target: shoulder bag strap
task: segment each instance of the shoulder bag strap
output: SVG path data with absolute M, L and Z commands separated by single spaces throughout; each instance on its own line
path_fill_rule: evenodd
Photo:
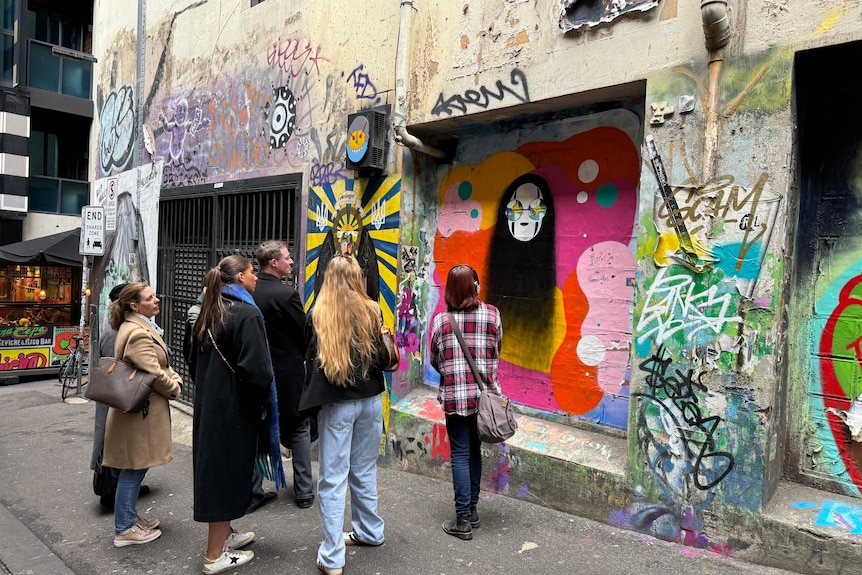
M 464 339 L 461 331 L 452 313 L 447 310 L 447 315 L 453 330 L 471 369 L 480 391 L 485 391 L 486 387 L 479 373 L 473 357 L 468 348 Z
M 212 344 L 214 348 L 232 373 L 235 375 L 236 373 L 234 369 L 222 353 L 217 345 L 213 336 L 209 328 L 208 327 L 207 333 Z
M 108 368 L 107 373 L 112 373 L 118 361 L 120 361 L 124 354 L 125 349 L 130 338 L 132 331 L 131 329 L 127 334 L 120 349 L 120 353 L 116 354 L 116 356 L 111 366 Z

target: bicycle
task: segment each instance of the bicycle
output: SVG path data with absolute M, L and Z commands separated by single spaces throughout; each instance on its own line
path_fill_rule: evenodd
M 61 397 L 64 401 L 69 393 L 69 389 L 75 389 L 77 394 L 78 382 L 79 377 L 78 374 L 80 370 L 82 376 L 81 381 L 81 390 L 85 387 L 88 380 L 82 377 L 86 375 L 84 347 L 84 339 L 79 335 L 72 337 L 73 344 L 68 358 L 64 361 L 59 370 L 58 376 L 61 389 Z

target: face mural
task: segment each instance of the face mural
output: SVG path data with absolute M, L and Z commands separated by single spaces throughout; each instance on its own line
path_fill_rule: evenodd
M 539 233 L 547 208 L 543 200 L 543 194 L 537 185 L 533 183 L 524 183 L 516 188 L 507 204 L 505 214 L 509 224 L 509 230 L 513 238 L 519 241 L 526 242 L 530 241 Z
M 629 246 L 633 244 L 640 164 L 637 141 L 641 123 L 636 115 L 622 109 L 609 113 L 573 119 L 567 123 L 538 127 L 526 138 L 512 139 L 513 147 L 507 150 L 498 136 L 493 144 L 498 152 L 465 159 L 442 177 L 433 251 L 433 283 L 438 292 L 430 303 L 429 318 L 444 308 L 442 293 L 450 267 L 464 262 L 478 271 L 482 299 L 500 310 L 504 332 L 498 378 L 505 394 L 519 404 L 557 416 L 571 417 L 619 428 L 627 427 L 629 396 L 629 357 L 635 259 Z M 426 368 L 425 381 L 438 381 L 436 372 Z M 473 149 L 488 149 L 479 140 Z

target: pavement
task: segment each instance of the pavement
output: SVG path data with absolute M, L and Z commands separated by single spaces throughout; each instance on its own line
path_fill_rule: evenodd
M 101 507 L 92 490 L 91 454 L 94 404 L 75 396 L 63 403 L 53 380 L 40 380 L 0 387 L 0 575 L 183 574 L 200 573 L 207 525 L 192 521 L 191 418 L 188 409 L 177 403 L 172 411 L 174 430 L 173 462 L 150 470 L 145 480 L 152 491 L 138 502 L 140 514 L 161 518 L 163 537 L 149 544 L 116 549 L 112 546 L 113 514 Z M 378 481 L 379 511 L 386 523 L 386 544 L 377 548 L 348 548 L 345 573 L 369 575 L 455 575 L 468 574 L 523 575 L 557 575 L 579 573 L 594 575 L 741 574 L 781 575 L 791 572 L 738 561 L 714 552 L 671 543 L 509 497 L 484 492 L 479 504 L 482 525 L 468 542 L 444 534 L 440 525 L 453 514 L 451 482 L 380 466 Z M 235 529 L 255 531 L 254 561 L 227 573 L 254 575 L 316 574 L 316 551 L 321 539 L 318 504 L 304 510 L 296 507 L 291 490 L 280 492 L 278 500 L 234 522 Z

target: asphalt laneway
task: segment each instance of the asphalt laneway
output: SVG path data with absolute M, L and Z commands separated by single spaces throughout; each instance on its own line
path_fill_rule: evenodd
M 192 520 L 192 482 L 189 416 L 174 410 L 174 462 L 151 470 L 145 481 L 153 491 L 139 502 L 139 513 L 161 518 L 164 535 L 154 543 L 117 549 L 112 546 L 112 514 L 102 509 L 92 492 L 89 466 L 94 408 L 93 403 L 63 403 L 53 381 L 33 381 L 0 388 L 0 573 L 47 575 L 182 574 L 199 574 L 207 527 Z M 523 575 L 559 575 L 577 573 L 593 575 L 665 575 L 669 573 L 715 575 L 755 574 L 778 575 L 790 572 L 739 562 L 707 551 L 681 546 L 491 493 L 484 493 L 479 506 L 482 522 L 472 541 L 461 541 L 442 532 L 440 525 L 452 512 L 452 487 L 448 482 L 390 469 L 379 469 L 380 512 L 386 523 L 386 544 L 378 548 L 348 548 L 345 574 L 376 575 L 457 575 L 468 574 Z M 282 493 L 275 502 L 233 523 L 237 529 L 256 531 L 257 539 L 249 548 L 257 554 L 252 562 L 235 570 L 239 575 L 314 574 L 320 534 L 318 505 L 305 510 L 296 508 L 291 491 Z

